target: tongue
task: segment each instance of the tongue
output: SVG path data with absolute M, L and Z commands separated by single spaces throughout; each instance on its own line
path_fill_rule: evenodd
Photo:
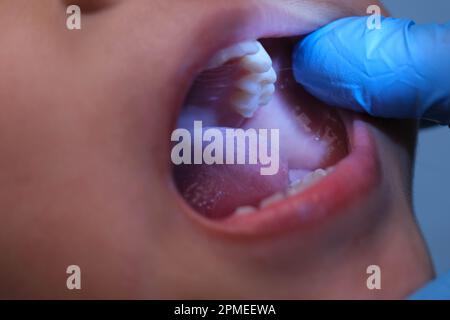
M 279 160 L 276 175 L 263 175 L 261 169 L 268 167 L 261 164 L 261 159 L 258 159 L 258 164 L 249 164 L 249 144 L 245 145 L 245 164 L 217 164 L 207 165 L 203 160 L 201 164 L 185 164 L 174 167 L 174 175 L 177 188 L 190 205 L 201 214 L 213 219 L 225 218 L 230 215 L 239 207 L 248 206 L 257 207 L 262 200 L 278 192 L 286 190 L 290 183 L 295 182 L 307 173 L 319 168 L 325 168 L 338 162 L 347 153 L 346 136 L 343 124 L 332 111 L 319 105 L 315 102 L 302 99 L 314 108 L 305 108 L 298 105 L 294 107 L 283 97 L 275 97 L 271 103 L 263 108 L 251 119 L 241 122 L 239 127 L 244 130 L 275 129 L 279 130 Z M 222 127 L 215 127 L 216 131 L 221 133 L 226 141 L 226 129 Z M 210 143 L 203 142 L 200 153 L 204 156 L 204 152 Z M 222 153 L 226 159 L 226 142 L 223 142 Z M 270 155 L 271 143 L 267 143 L 267 150 Z M 273 161 L 277 155 L 271 154 Z M 195 151 L 191 149 L 191 154 L 194 155 Z M 227 163 L 224 158 L 223 163 Z
M 178 189 L 182 195 L 196 211 L 203 215 L 213 219 L 217 219 L 226 217 L 232 214 L 238 207 L 249 206 L 258 207 L 259 202 L 280 190 L 286 189 L 288 181 L 288 175 L 287 166 L 283 164 L 277 174 L 272 176 L 262 176 L 260 173 L 260 165 L 184 165 L 175 167 L 175 175 Z

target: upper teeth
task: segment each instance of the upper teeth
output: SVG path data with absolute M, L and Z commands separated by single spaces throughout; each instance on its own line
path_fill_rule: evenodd
M 213 57 L 207 65 L 207 69 L 214 69 L 232 60 L 238 59 L 238 65 L 247 73 L 235 82 L 236 91 L 231 98 L 231 105 L 234 111 L 247 118 L 252 117 L 259 107 L 268 104 L 275 91 L 274 85 L 277 80 L 277 76 L 272 66 L 272 61 L 269 55 L 259 41 L 249 41 L 236 44 L 228 48 L 221 50 L 218 54 Z
M 226 63 L 231 60 L 252 54 L 256 54 L 259 50 L 259 46 L 257 45 L 257 41 L 248 41 L 246 42 L 242 42 L 220 51 L 211 59 L 207 65 L 206 69 L 213 69 L 218 67 Z
M 269 55 L 260 42 L 256 41 L 255 42 L 258 48 L 257 53 L 245 55 L 242 59 L 241 64 L 244 68 L 252 72 L 259 73 L 263 73 L 269 71 L 272 67 L 272 61 Z

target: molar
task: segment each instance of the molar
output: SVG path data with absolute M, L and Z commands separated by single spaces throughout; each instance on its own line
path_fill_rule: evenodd
M 217 68 L 233 60 L 236 60 L 238 67 L 244 71 L 242 76 L 238 79 L 234 85 L 236 91 L 231 97 L 230 102 L 231 106 L 235 112 L 246 118 L 251 118 L 259 108 L 269 103 L 275 91 L 275 84 L 277 80 L 277 76 L 272 64 L 272 59 L 259 41 L 248 41 L 236 44 L 228 48 L 222 50 L 215 56 L 210 61 L 207 65 L 207 69 L 212 69 Z
M 256 54 L 260 49 L 257 41 L 245 41 L 247 42 L 242 42 L 231 46 L 220 51 L 209 61 L 207 65 L 206 70 L 214 69 L 221 66 L 230 61 L 234 59 L 243 57 L 249 55 Z

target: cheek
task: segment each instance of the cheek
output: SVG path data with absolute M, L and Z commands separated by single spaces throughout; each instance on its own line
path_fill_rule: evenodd
M 378 147 L 383 155 L 383 171 L 388 182 L 392 185 L 391 190 L 394 191 L 394 196 L 404 197 L 405 192 L 408 196 L 411 192 L 414 160 L 417 140 L 418 124 L 416 120 L 403 120 L 373 119 L 372 122 L 378 143 Z
M 19 278 L 33 284 L 33 279 L 48 279 L 74 261 L 90 270 L 86 275 L 96 283 L 108 283 L 97 279 L 128 279 L 121 270 L 134 270 L 138 273 L 142 265 L 151 267 L 152 257 L 145 259 L 147 254 L 157 251 L 164 232 L 170 232 L 170 201 L 166 193 L 168 182 L 164 173 L 168 164 L 168 132 L 170 115 L 168 106 L 172 101 L 164 71 L 154 67 L 154 77 L 143 76 L 129 60 L 119 59 L 120 63 L 108 63 L 104 60 L 94 61 L 83 59 L 79 65 L 67 64 L 56 57 L 53 61 L 58 74 L 54 74 L 44 66 L 33 64 L 31 58 L 24 69 L 30 71 L 24 76 L 17 72 L 18 80 L 10 79 L 0 92 L 0 100 L 9 102 L 2 104 L 0 122 L 0 148 L 2 155 L 0 159 L 0 207 L 2 211 L 2 234 L 8 234 L 8 238 L 0 244 L 0 250 L 11 258 L 11 268 L 17 265 L 47 265 L 49 261 L 54 261 L 51 270 L 17 272 Z M 98 261 L 108 268 L 107 276 Z M 0 279 L 7 286 L 10 280 Z M 60 284 L 54 283 L 56 289 Z

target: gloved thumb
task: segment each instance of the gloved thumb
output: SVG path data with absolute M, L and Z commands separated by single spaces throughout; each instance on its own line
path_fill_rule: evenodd
M 322 28 L 308 36 L 296 46 L 293 58 L 293 66 L 295 78 L 305 89 L 318 98 L 331 105 L 368 113 L 374 116 L 393 118 L 425 118 L 448 124 L 450 123 L 450 23 L 443 25 L 434 24 L 424 25 L 417 25 L 411 20 L 388 18 L 382 18 L 381 29 L 370 30 L 367 25 L 367 17 L 352 17 L 336 21 Z

